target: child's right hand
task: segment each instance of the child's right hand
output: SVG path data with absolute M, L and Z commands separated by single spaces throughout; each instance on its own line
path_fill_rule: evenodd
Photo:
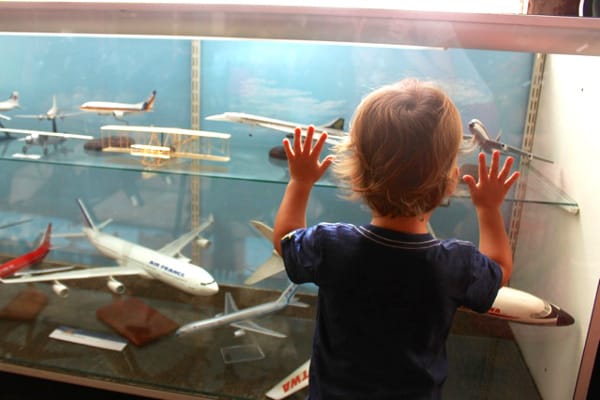
M 509 177 L 510 170 L 514 161 L 513 157 L 507 157 L 501 170 L 500 167 L 500 152 L 495 149 L 492 154 L 489 170 L 486 165 L 486 157 L 483 152 L 479 154 L 479 178 L 478 183 L 472 175 L 463 175 L 463 181 L 468 185 L 474 206 L 478 209 L 499 209 L 508 191 L 520 175 L 518 171 L 513 172 Z

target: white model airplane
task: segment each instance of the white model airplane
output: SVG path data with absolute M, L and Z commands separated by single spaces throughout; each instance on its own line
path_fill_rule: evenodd
M 213 115 L 206 117 L 207 120 L 220 121 L 225 121 L 257 126 L 270 129 L 276 130 L 290 134 L 294 133 L 296 127 L 301 128 L 304 135 L 309 125 L 280 120 L 256 115 L 237 112 L 224 112 L 226 113 Z M 348 133 L 343 130 L 344 122 L 344 118 L 339 118 L 327 124 L 319 126 L 315 126 L 315 131 L 314 138 L 316 141 L 323 132 L 327 132 L 328 136 L 327 142 L 333 144 L 337 143 L 347 137 Z
M 82 112 L 78 112 L 68 113 L 60 112 L 57 105 L 56 96 L 52 96 L 52 105 L 45 113 L 39 114 L 19 114 L 14 117 L 21 118 L 25 118 L 43 120 L 48 120 L 52 122 L 53 132 L 57 132 L 56 118 L 63 119 L 71 116 L 78 115 Z
M 180 252 L 184 247 L 212 224 L 213 220 L 212 216 L 203 224 L 158 250 L 153 250 L 116 237 L 109 234 L 103 233 L 99 230 L 107 225 L 111 220 L 106 221 L 96 227 L 82 201 L 78 199 L 77 201 L 85 222 L 82 234 L 69 235 L 70 237 L 79 236 L 85 236 L 96 249 L 104 255 L 117 261 L 118 266 L 83 268 L 65 272 L 46 274 L 42 276 L 13 278 L 0 280 L 5 283 L 53 282 L 52 289 L 58 295 L 65 298 L 68 294 L 68 287 L 60 282 L 64 280 L 98 278 L 107 278 L 107 287 L 116 294 L 123 294 L 125 290 L 124 284 L 113 277 L 117 276 L 136 275 L 150 279 L 156 279 L 192 295 L 207 296 L 217 294 L 219 287 L 215 280 L 206 270 L 189 262 Z M 206 239 L 202 239 L 205 246 L 209 243 Z
M 34 145 L 38 145 L 43 147 L 43 153 L 46 157 L 48 154 L 48 147 L 53 145 L 56 150 L 57 146 L 69 139 L 90 140 L 95 137 L 88 135 L 72 134 L 66 133 L 31 130 L 6 128 L 0 128 L 0 130 L 8 134 L 12 133 L 16 134 L 27 135 L 17 141 L 25 142 L 21 151 L 25 154 L 27 151 L 29 146 Z
M 285 334 L 263 327 L 254 322 L 253 320 L 279 311 L 290 305 L 292 306 L 307 307 L 308 305 L 298 302 L 294 295 L 298 286 L 295 284 L 290 284 L 282 293 L 277 300 L 253 306 L 245 309 L 239 310 L 230 292 L 225 293 L 225 306 L 223 314 L 219 314 L 212 318 L 189 323 L 181 327 L 176 331 L 176 335 L 180 336 L 201 330 L 225 325 L 229 325 L 238 329 L 233 333 L 237 337 L 242 336 L 248 331 L 279 338 L 286 338 Z
M 155 100 L 156 94 L 156 90 L 154 90 L 146 101 L 144 101 L 137 103 L 125 103 L 102 101 L 91 101 L 83 103 L 80 107 L 80 110 L 87 112 L 91 112 L 99 114 L 112 114 L 116 119 L 123 120 L 124 114 L 148 112 L 152 110 Z
M 8 99 L 4 101 L 0 101 L 0 111 L 9 111 L 14 109 L 20 107 L 19 100 L 19 94 L 17 91 L 13 91 L 11 95 Z M 4 115 L 0 113 L 0 118 L 2 119 L 9 120 L 12 119 L 8 116 Z
M 478 147 L 483 151 L 489 154 L 491 154 L 494 149 L 501 151 L 515 154 L 526 157 L 530 160 L 536 159 L 544 162 L 553 163 L 551 160 L 537 156 L 531 153 L 499 141 L 500 135 L 495 139 L 491 139 L 484 124 L 477 119 L 474 119 L 469 122 L 468 128 L 472 135 L 464 135 L 463 138 L 467 140 L 463 147 L 462 151 L 467 152 L 471 151 Z

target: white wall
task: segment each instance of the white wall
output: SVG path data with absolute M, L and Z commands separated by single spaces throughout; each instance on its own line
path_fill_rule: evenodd
M 547 328 L 513 325 L 513 331 L 543 398 L 562 400 L 573 398 L 574 391 L 600 273 L 600 166 L 600 61 L 600 57 L 552 55 L 547 58 L 534 146 L 534 151 L 555 160 L 555 166 L 538 165 L 570 196 L 581 206 L 579 215 L 568 214 L 558 206 L 525 204 L 515 255 L 514 271 L 510 286 L 528 291 L 561 306 L 575 318 L 575 325 L 562 328 Z

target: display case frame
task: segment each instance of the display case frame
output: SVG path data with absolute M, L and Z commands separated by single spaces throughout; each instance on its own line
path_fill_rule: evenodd
M 67 3 L 46 3 L 3 2 L 0 6 L 0 27 L 5 34 L 95 35 L 124 36 L 150 35 L 158 37 L 225 38 L 342 42 L 351 43 L 499 50 L 591 56 L 600 56 L 600 20 L 583 18 L 508 15 L 439 13 L 358 8 L 351 8 L 206 4 L 114 3 L 105 2 Z M 0 364 L 2 370 L 158 398 L 168 394 L 170 398 L 213 398 L 207 394 L 166 391 L 147 386 L 69 374 L 13 364 L 4 359 Z

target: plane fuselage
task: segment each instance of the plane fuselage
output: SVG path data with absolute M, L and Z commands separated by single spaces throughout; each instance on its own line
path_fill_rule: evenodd
M 50 249 L 49 243 L 44 243 L 32 251 L 15 258 L 7 262 L 0 265 L 0 278 L 3 278 L 12 275 L 20 270 L 36 264 L 40 262 L 45 258 L 48 253 Z
M 192 295 L 211 295 L 218 292 L 218 286 L 214 279 L 206 270 L 189 262 L 165 255 L 159 252 L 114 236 L 84 227 L 84 232 L 90 242 L 100 253 L 110 258 L 117 260 L 120 265 L 134 265 L 143 269 L 146 273 L 148 278 L 154 278 Z

